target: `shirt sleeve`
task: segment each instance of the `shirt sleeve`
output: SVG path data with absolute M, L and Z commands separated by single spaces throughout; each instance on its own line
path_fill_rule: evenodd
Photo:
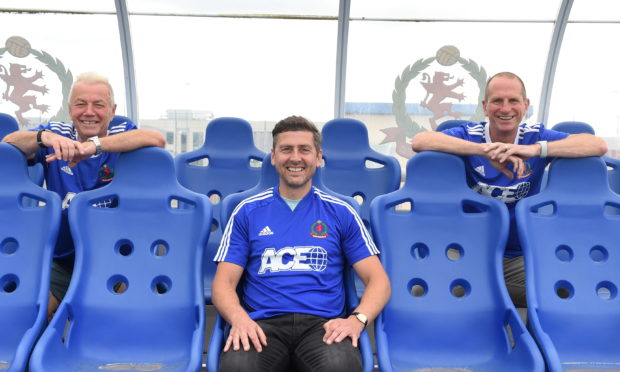
M 540 133 L 540 140 L 551 141 L 555 141 L 563 139 L 569 136 L 570 134 L 563 132 L 559 132 L 554 130 L 548 129 L 546 129 L 543 127 Z
M 370 234 L 364 225 L 362 220 L 357 213 L 352 208 L 347 207 L 343 214 L 343 221 L 341 242 L 343 251 L 350 265 L 352 265 L 360 260 L 373 255 L 378 255 L 380 252 L 374 243 Z
M 214 259 L 215 262 L 228 262 L 236 264 L 242 267 L 246 267 L 249 255 L 248 220 L 246 212 L 246 208 L 242 207 L 234 211 L 226 226 Z
M 455 127 L 444 130 L 441 132 L 443 133 L 450 136 L 462 139 L 467 139 L 466 136 L 466 131 L 465 126 L 457 126 L 459 127 Z

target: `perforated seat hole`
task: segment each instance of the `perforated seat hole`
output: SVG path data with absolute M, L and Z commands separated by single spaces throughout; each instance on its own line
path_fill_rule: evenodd
M 19 245 L 16 239 L 12 238 L 5 238 L 0 245 L 0 252 L 5 255 L 11 255 L 16 253 L 19 247 Z
M 590 258 L 595 262 L 600 263 L 606 262 L 608 258 L 608 250 L 601 246 L 595 246 L 590 250 L 589 254 Z
M 426 259 L 429 255 L 429 249 L 425 244 L 421 243 L 416 243 L 412 246 L 411 251 L 411 253 L 412 257 L 416 260 L 421 260 Z
M 115 294 L 121 294 L 125 293 L 128 289 L 129 285 L 127 278 L 121 275 L 115 275 L 110 278 L 109 278 L 107 283 L 107 287 L 109 291 Z
M 453 261 L 457 261 L 461 259 L 463 257 L 464 251 L 462 247 L 460 245 L 456 244 L 450 244 L 446 249 L 446 256 L 449 260 Z
M 421 297 L 425 296 L 428 291 L 428 288 L 427 283 L 423 280 L 419 278 L 415 278 L 411 280 L 410 280 L 408 284 L 408 289 L 409 293 L 415 297 Z
M 125 239 L 118 241 L 115 246 L 115 249 L 116 253 L 122 256 L 130 256 L 133 252 L 133 244 L 128 240 Z
M 19 286 L 19 279 L 16 275 L 12 274 L 6 274 L 0 278 L 0 290 L 5 293 L 12 293 L 16 291 Z
M 156 257 L 162 257 L 166 256 L 169 252 L 169 247 L 168 243 L 162 240 L 157 240 L 152 244 L 151 249 L 151 254 L 155 256 Z
M 451 293 L 454 297 L 461 298 L 465 297 L 469 295 L 471 291 L 471 285 L 465 280 L 461 279 L 457 279 L 451 283 L 450 288 Z
M 353 195 L 353 199 L 360 205 L 362 205 L 365 201 L 364 195 L 357 193 Z
M 221 196 L 219 193 L 215 192 L 213 193 L 208 195 L 209 198 L 212 204 L 215 205 L 219 204 L 221 200 Z
M 172 284 L 171 279 L 166 276 L 159 276 L 155 278 L 154 278 L 151 284 L 151 288 L 153 292 L 159 295 L 165 294 L 169 292 L 171 290 Z
M 605 300 L 610 300 L 614 299 L 617 295 L 617 287 L 612 283 L 608 281 L 604 281 L 600 283 L 599 283 L 596 288 L 597 295 L 600 299 Z
M 559 281 L 555 284 L 554 289 L 556 294 L 559 298 L 564 299 L 571 299 L 574 294 L 574 289 L 571 283 L 570 283 L 566 281 Z
M 572 261 L 573 257 L 573 251 L 569 246 L 563 245 L 561 245 L 556 248 L 555 254 L 557 259 L 563 262 L 568 262 Z

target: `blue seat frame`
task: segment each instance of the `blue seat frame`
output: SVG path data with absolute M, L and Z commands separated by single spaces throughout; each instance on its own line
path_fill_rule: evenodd
M 252 164 L 259 164 L 265 156 L 264 152 L 255 147 L 253 137 L 251 125 L 241 118 L 223 117 L 212 120 L 207 126 L 205 141 L 202 147 L 194 151 L 176 155 L 175 161 L 178 180 L 184 186 L 191 190 L 208 196 L 213 201 L 213 220 L 211 224 L 211 233 L 204 256 L 204 295 L 206 303 L 211 304 L 211 286 L 216 267 L 212 260 L 220 242 L 223 222 L 220 218 L 221 201 L 230 194 L 249 189 L 257 184 L 260 174 L 260 167 Z M 209 162 L 206 166 L 198 165 L 200 161 Z
M 369 224 L 370 204 L 375 197 L 397 190 L 400 186 L 401 176 L 401 168 L 396 158 L 379 153 L 370 147 L 367 128 L 363 122 L 355 119 L 343 118 L 329 121 L 322 127 L 323 145 L 323 157 L 325 164 L 323 168 L 323 181 L 333 191 L 343 195 L 356 198 L 360 202 L 360 216 L 364 222 L 366 227 L 370 228 Z
M 381 259 L 391 281 L 392 296 L 375 323 L 376 348 L 380 371 L 390 371 L 544 371 L 544 365 L 540 353 L 509 298 L 503 279 L 502 259 L 509 226 L 508 210 L 501 201 L 474 193 L 466 184 L 464 160 L 454 155 L 425 150 L 408 161 L 406 182 L 400 190 L 376 198 L 371 205 L 371 224 L 374 238 L 381 252 Z
M 75 267 L 68 291 L 50 324 L 35 347 L 31 360 L 30 370 L 34 372 L 66 371 L 137 370 L 200 371 L 204 344 L 205 309 L 203 296 L 201 262 L 204 247 L 208 239 L 211 208 L 208 199 L 181 186 L 176 178 L 172 156 L 162 148 L 147 147 L 121 154 L 117 162 L 114 180 L 105 187 L 80 193 L 73 199 L 69 211 L 69 222 L 75 245 Z M 179 203 L 184 203 L 185 208 L 178 208 Z
M 12 372 L 25 371 L 31 351 L 47 322 L 47 304 L 48 300 L 50 267 L 61 216 L 60 198 L 57 194 L 43 189 L 32 182 L 28 175 L 26 160 L 21 151 L 6 143 L 0 143 L 0 171 L 2 178 L 0 185 L 0 369 Z
M 607 168 L 602 158 L 595 157 L 576 159 L 555 159 L 550 166 L 548 186 L 538 194 L 521 200 L 516 207 L 517 224 L 525 259 L 529 325 L 544 354 L 549 370 L 553 372 L 577 370 L 618 370 L 620 360 L 620 303 L 617 295 L 620 284 L 620 214 L 620 196 L 609 188 Z

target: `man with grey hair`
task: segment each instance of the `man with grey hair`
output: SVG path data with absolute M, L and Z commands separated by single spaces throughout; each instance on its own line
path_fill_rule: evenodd
M 166 144 L 162 134 L 156 131 L 138 129 L 131 121 L 109 126 L 117 111 L 112 88 L 107 78 L 95 73 L 85 73 L 78 76 L 72 87 L 68 104 L 69 113 L 73 123 L 51 122 L 43 124 L 32 130 L 14 132 L 6 136 L 3 141 L 14 145 L 24 153 L 30 164 L 41 163 L 44 168 L 46 187 L 60 195 L 63 207 L 62 220 L 53 260 L 48 308 L 48 318 L 52 316 L 66 292 L 72 275 L 74 258 L 74 247 L 68 224 L 68 207 L 73 197 L 80 192 L 99 188 L 109 183 L 114 178 L 114 169 L 119 153 L 147 146 L 162 147 Z M 110 203 L 102 203 L 101 207 L 111 207 Z

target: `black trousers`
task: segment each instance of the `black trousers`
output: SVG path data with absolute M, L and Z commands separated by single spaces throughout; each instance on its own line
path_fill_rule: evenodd
M 253 347 L 247 352 L 242 349 L 235 351 L 231 349 L 221 353 L 219 371 L 224 372 L 232 372 L 263 371 L 267 372 L 288 371 L 313 372 L 324 371 L 345 372 L 362 371 L 361 355 L 358 349 L 353 347 L 349 337 L 339 343 L 325 344 L 323 338 L 325 331 L 322 326 L 329 320 L 313 315 L 293 313 L 271 318 L 258 320 L 257 322 L 263 330 L 267 338 L 267 345 L 259 354 Z

